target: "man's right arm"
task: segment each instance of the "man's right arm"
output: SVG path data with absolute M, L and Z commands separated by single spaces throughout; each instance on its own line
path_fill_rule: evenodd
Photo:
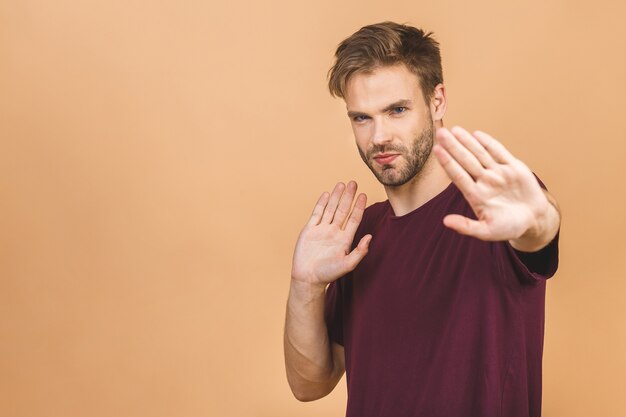
M 330 341 L 324 318 L 324 298 L 327 285 L 353 270 L 367 252 L 371 235 L 364 236 L 354 250 L 350 250 L 357 228 L 362 218 L 366 203 L 366 197 L 363 193 L 357 197 L 352 212 L 349 212 L 357 190 L 357 184 L 351 181 L 347 186 L 342 183 L 337 184 L 332 193 L 324 193 L 318 201 L 308 222 L 300 234 L 294 253 L 290 290 L 287 305 L 284 339 L 285 364 L 289 384 L 296 398 L 302 401 L 310 401 L 321 398 L 331 392 L 345 371 L 343 347 Z
M 292 280 L 287 305 L 284 343 L 285 359 L 288 382 L 295 397 L 301 401 L 311 401 L 324 397 L 333 390 L 345 371 L 344 352 L 343 346 L 330 341 L 324 319 L 324 308 L 325 286 L 316 286 Z

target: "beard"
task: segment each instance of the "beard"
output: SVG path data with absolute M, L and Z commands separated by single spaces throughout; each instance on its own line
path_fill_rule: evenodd
M 419 174 L 429 157 L 433 146 L 433 120 L 429 118 L 430 124 L 420 132 L 413 140 L 410 148 L 400 144 L 375 145 L 367 151 L 367 155 L 359 146 L 359 153 L 362 159 L 376 177 L 379 182 L 385 186 L 397 187 L 405 184 Z M 386 164 L 381 166 L 379 171 L 375 166 L 378 164 L 372 159 L 377 153 L 400 153 L 399 157 L 390 164 Z M 405 160 L 404 164 L 400 165 L 401 159 Z

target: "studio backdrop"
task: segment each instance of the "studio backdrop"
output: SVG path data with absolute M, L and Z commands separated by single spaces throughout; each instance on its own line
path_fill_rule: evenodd
M 284 372 L 282 336 L 293 245 L 318 196 L 339 181 L 356 180 L 372 202 L 386 199 L 382 189 L 359 158 L 343 103 L 327 94 L 326 77 L 337 43 L 364 25 L 391 19 L 433 31 L 441 46 L 449 102 L 445 125 L 485 130 L 500 140 L 544 180 L 563 210 L 560 270 L 547 284 L 543 408 L 545 417 L 625 416 L 626 332 L 626 219 L 626 138 L 624 120 L 626 105 L 626 6 L 620 1 L 394 1 L 160 1 L 0 0 L 0 415 L 8 417 L 217 416 L 342 416 L 346 409 L 345 379 L 330 396 L 313 403 L 300 403 L 292 397 Z

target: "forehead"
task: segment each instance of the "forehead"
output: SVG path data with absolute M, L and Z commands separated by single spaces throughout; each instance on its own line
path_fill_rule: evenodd
M 380 67 L 368 73 L 358 73 L 350 77 L 346 85 L 345 100 L 348 110 L 371 111 L 378 110 L 391 103 L 401 100 L 407 99 L 416 102 L 421 99 L 421 88 L 419 82 L 418 76 L 413 73 L 403 64 L 397 64 L 399 65 Z

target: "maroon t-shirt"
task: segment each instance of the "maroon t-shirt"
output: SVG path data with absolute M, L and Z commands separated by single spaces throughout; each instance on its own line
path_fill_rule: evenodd
M 330 285 L 327 290 L 325 316 L 331 340 L 344 346 L 348 389 L 347 417 L 536 417 L 541 415 L 542 356 L 544 327 L 545 280 L 556 272 L 558 261 L 558 237 L 541 251 L 530 254 L 516 251 L 506 242 L 486 242 L 459 234 L 444 226 L 442 220 L 445 215 L 456 212 L 475 219 L 473 212 L 456 186 L 452 183 L 445 190 L 417 209 L 403 216 L 395 216 L 388 201 L 377 203 L 367 208 L 354 240 L 358 242 L 364 234 L 373 234 L 369 252 L 353 272 Z

